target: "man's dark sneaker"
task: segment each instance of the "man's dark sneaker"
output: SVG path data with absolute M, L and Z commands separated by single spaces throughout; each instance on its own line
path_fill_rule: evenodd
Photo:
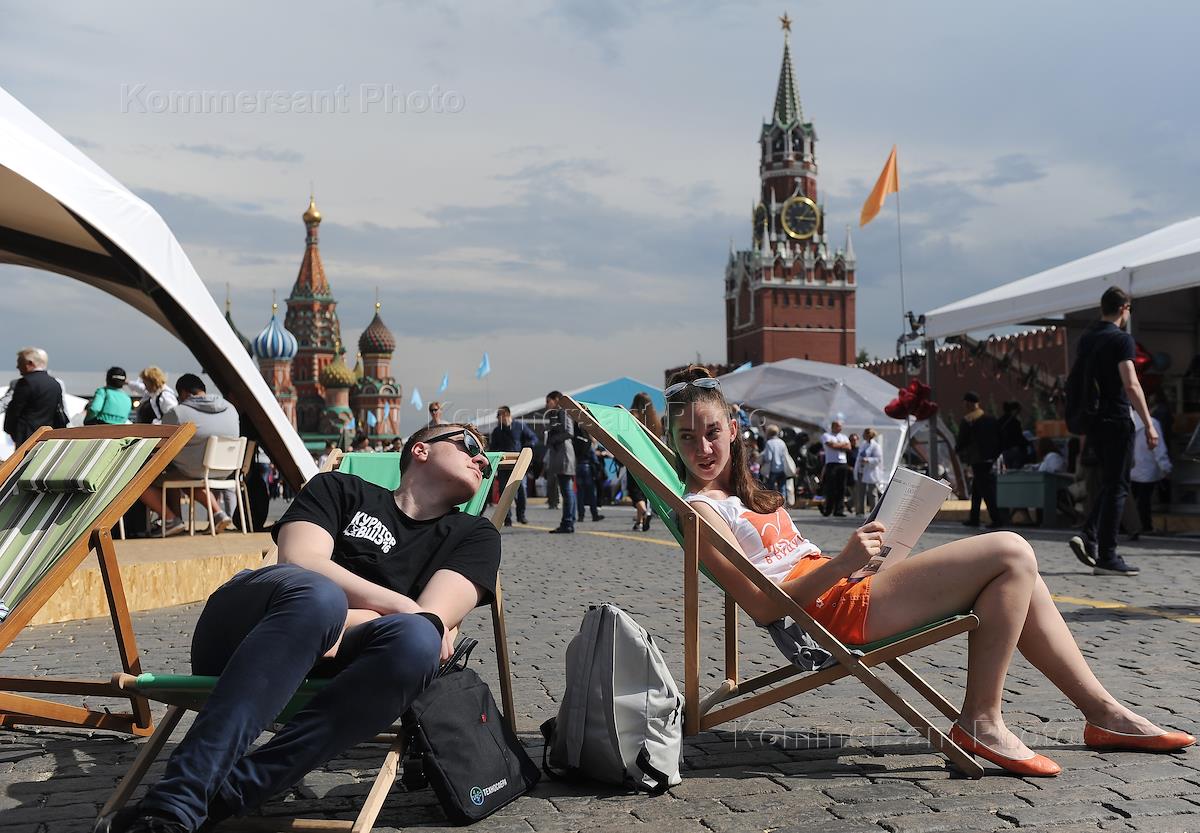
M 512 527 L 513 524 L 511 518 L 505 518 L 503 525 L 505 527 Z
M 575 532 L 574 528 L 560 526 L 551 530 L 550 529 L 550 534 L 572 534 Z
M 592 522 L 598 522 L 604 520 L 605 516 L 602 514 L 598 513 L 592 516 Z
M 1140 568 L 1134 567 L 1127 564 L 1120 555 L 1116 555 L 1110 560 L 1098 561 L 1093 569 L 1093 575 L 1102 576 L 1137 576 L 1140 572 Z
M 1081 536 L 1074 536 L 1069 541 L 1069 545 L 1072 551 L 1080 562 L 1089 567 L 1095 567 L 1097 562 L 1096 553 L 1096 546 L 1094 542 L 1087 541 Z
M 98 820 L 93 829 L 93 833 L 191 833 L 188 827 L 177 820 L 148 813 L 140 813 L 137 806 L 125 808 Z
M 518 523 L 523 525 L 527 525 L 529 522 L 527 518 L 525 517 L 518 517 L 517 520 Z
M 93 828 L 93 833 L 125 833 L 133 821 L 138 818 L 139 812 L 137 805 L 132 805 L 98 818 Z

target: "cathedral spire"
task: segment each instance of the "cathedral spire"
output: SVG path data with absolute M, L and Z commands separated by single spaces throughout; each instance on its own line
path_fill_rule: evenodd
M 845 264 L 849 268 L 853 268 L 856 262 L 856 257 L 853 246 L 851 235 L 851 227 L 848 223 L 846 226 L 846 239 L 844 257 Z
M 784 49 L 773 113 L 774 121 L 785 127 L 802 121 L 802 111 L 796 86 L 790 52 L 789 35 L 792 21 L 785 13 L 780 19 L 781 26 L 784 31 Z
M 323 297 L 330 296 L 331 292 L 319 251 L 318 229 L 322 219 L 321 213 L 316 208 L 314 199 L 310 195 L 310 202 L 302 217 L 307 231 L 305 252 L 297 278 L 292 291 L 292 297 Z

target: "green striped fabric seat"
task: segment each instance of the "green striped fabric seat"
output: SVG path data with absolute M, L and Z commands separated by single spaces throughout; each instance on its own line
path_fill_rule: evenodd
M 159 702 L 196 710 L 202 707 L 207 698 L 215 687 L 219 678 L 215 676 L 191 675 L 177 675 L 144 673 L 137 676 L 135 687 L 142 693 Z M 329 683 L 330 679 L 306 679 L 277 718 L 277 722 L 285 722 L 304 707 L 315 695 Z
M 117 495 L 134 477 L 153 453 L 158 443 L 157 439 L 126 438 L 122 440 L 101 441 L 113 443 L 116 450 L 107 478 L 95 482 L 95 491 L 42 492 L 21 490 L 18 486 L 37 456 L 31 454 L 0 486 L 0 620 L 4 619 L 37 584 L 76 540 L 87 532 Z M 69 440 L 61 442 L 85 445 L 95 442 L 90 440 Z
M 685 492 L 685 485 L 672 466 L 632 414 L 624 409 L 611 406 L 580 402 L 592 416 L 663 483 L 681 497 Z M 655 488 L 659 484 L 647 484 L 634 477 L 655 512 L 682 547 L 684 538 L 672 510 L 656 493 Z M 963 617 L 955 616 L 933 622 L 891 637 L 864 645 L 847 645 L 863 654 Z M 701 571 L 720 588 L 720 583 L 700 564 Z
M 106 480 L 127 441 L 115 439 L 63 440 L 45 440 L 36 446 L 17 481 L 18 491 L 45 492 L 96 492 Z

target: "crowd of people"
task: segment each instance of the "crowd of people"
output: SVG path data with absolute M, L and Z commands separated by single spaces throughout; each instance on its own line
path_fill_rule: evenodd
M 203 380 L 197 374 L 183 373 L 172 388 L 164 371 L 154 365 L 144 369 L 131 381 L 122 367 L 109 367 L 102 386 L 97 387 L 82 413 L 82 425 L 158 424 L 173 425 L 194 424 L 195 432 L 168 467 L 141 497 L 141 503 L 158 516 L 157 526 L 146 529 L 139 522 L 145 514 L 131 513 L 127 518 L 127 533 L 171 537 L 189 529 L 182 516 L 179 491 L 169 492 L 166 505 L 163 501 L 162 483 L 169 480 L 199 480 L 205 478 L 204 454 L 209 437 L 238 437 L 242 433 L 238 411 L 219 394 L 209 393 Z M 20 376 L 10 383 L 3 404 L 3 429 L 18 446 L 41 427 L 64 428 L 72 424 L 64 404 L 65 386 L 48 372 L 49 360 L 46 350 L 32 346 L 18 351 L 15 364 Z M 237 493 L 230 489 L 211 494 L 203 488 L 195 489 L 196 505 L 204 508 L 218 533 L 233 528 Z M 209 471 L 211 480 L 226 479 L 232 471 Z

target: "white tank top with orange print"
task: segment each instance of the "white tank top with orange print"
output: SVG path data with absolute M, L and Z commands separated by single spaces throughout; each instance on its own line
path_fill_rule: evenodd
M 736 495 L 720 500 L 694 493 L 684 494 L 684 501 L 704 503 L 713 508 L 729 525 L 742 551 L 753 565 L 768 578 L 777 583 L 781 582 L 801 559 L 821 555 L 820 549 L 801 535 L 783 506 L 773 513 L 763 514 L 752 512 Z

